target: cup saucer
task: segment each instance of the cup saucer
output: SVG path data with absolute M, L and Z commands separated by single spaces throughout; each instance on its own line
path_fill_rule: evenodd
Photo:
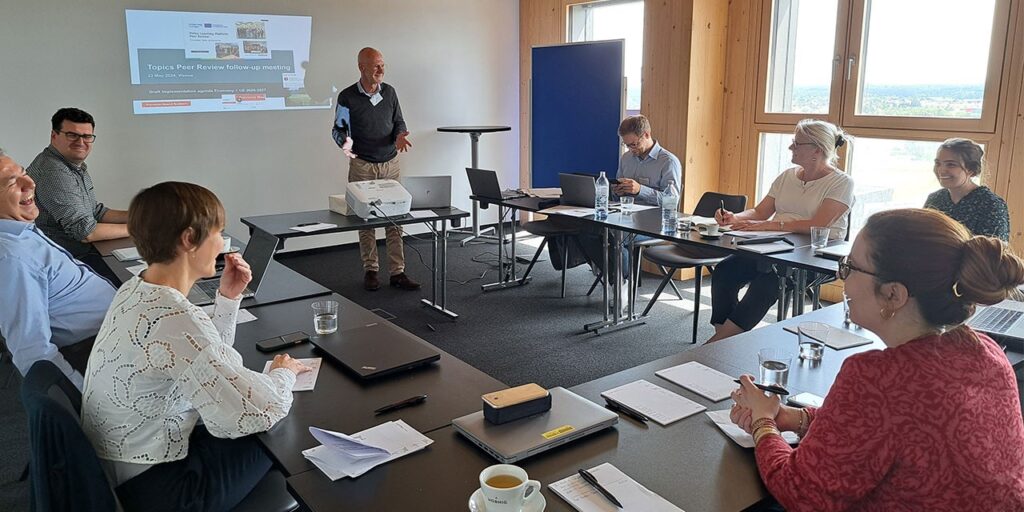
M 481 489 L 478 488 L 471 496 L 468 503 L 470 512 L 486 512 L 486 503 Z M 520 509 L 520 512 L 543 512 L 546 507 L 546 501 L 543 494 L 539 494 L 538 499 L 528 502 L 524 507 Z
M 712 235 L 705 232 L 700 232 L 700 234 L 701 238 L 705 239 L 709 239 L 716 240 L 721 238 L 722 234 L 720 233 Z

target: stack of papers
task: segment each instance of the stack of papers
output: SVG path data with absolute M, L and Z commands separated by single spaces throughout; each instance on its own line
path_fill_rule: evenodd
M 794 250 L 794 246 L 788 243 L 781 241 L 757 244 L 737 245 L 739 249 L 757 253 L 760 254 L 769 254 L 790 251 Z M 730 234 L 734 234 L 731 231 Z
M 430 218 L 437 217 L 437 214 L 431 209 L 427 209 L 425 210 L 411 210 L 409 213 L 410 216 L 414 218 Z
M 716 402 L 730 397 L 731 392 L 739 387 L 735 382 L 733 377 L 694 361 L 658 371 L 657 375 Z
M 575 217 L 583 217 L 595 214 L 595 209 L 593 208 L 563 205 L 557 205 L 537 212 L 546 215 L 565 215 Z
M 527 195 L 535 197 L 544 198 L 560 198 L 562 194 L 561 188 L 557 187 L 552 188 L 530 188 L 526 189 Z
M 704 406 L 642 379 L 601 393 L 601 396 L 641 414 L 664 426 L 705 410 Z
M 292 389 L 293 392 L 302 391 L 310 391 L 314 389 L 323 358 L 302 358 L 297 360 L 313 369 L 311 371 L 302 373 L 297 375 L 295 383 Z M 271 365 L 273 361 L 267 361 L 263 370 L 264 375 L 269 373 Z
M 788 231 L 749 231 L 740 230 L 736 231 L 731 231 L 729 235 L 744 238 L 753 238 L 775 236 L 780 236 L 792 233 Z
M 344 477 L 356 478 L 379 465 L 420 450 L 434 442 L 400 420 L 381 424 L 350 436 L 345 434 L 321 429 L 309 426 L 310 433 L 322 444 L 301 453 L 323 472 L 332 482 Z
M 595 488 L 577 474 L 550 484 L 548 488 L 580 512 L 615 512 L 619 511 L 630 512 L 684 512 L 684 511 L 635 481 L 610 463 L 604 463 L 588 470 L 599 483 L 624 506 L 620 509 L 610 502 Z
M 706 414 L 719 428 L 724 433 L 740 446 L 746 448 L 754 448 L 755 444 L 752 436 L 741 429 L 730 420 L 730 411 L 726 409 L 724 410 L 706 412 Z M 782 436 L 785 441 L 791 445 L 799 443 L 799 438 L 795 432 L 783 432 Z
M 319 223 L 296 226 L 289 228 L 292 230 L 308 233 L 326 229 L 336 228 L 338 226 L 336 224 L 328 223 Z
M 142 259 L 136 247 L 132 247 L 122 248 L 111 251 L 111 253 L 117 260 L 121 262 Z

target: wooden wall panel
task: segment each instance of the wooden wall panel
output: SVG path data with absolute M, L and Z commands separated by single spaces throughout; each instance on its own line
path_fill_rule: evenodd
M 722 139 L 719 190 L 727 193 L 748 195 L 748 204 L 756 202 L 754 195 L 756 187 L 756 164 L 752 171 L 748 165 L 756 160 L 758 142 L 754 122 L 757 65 L 760 40 L 760 18 L 761 2 L 749 0 L 730 0 L 728 7 L 728 35 L 727 40 Z
M 1024 255 L 1024 10 L 1017 1 L 1011 5 L 1010 17 L 1015 22 L 1009 27 L 1008 42 L 1003 68 L 1004 73 L 1000 94 L 1000 111 L 997 116 L 996 138 L 987 149 L 989 154 L 990 185 L 994 191 L 1006 200 L 1010 215 L 1010 244 L 1018 254 Z

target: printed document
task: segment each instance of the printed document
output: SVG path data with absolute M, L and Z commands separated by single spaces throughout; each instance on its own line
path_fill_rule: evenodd
M 434 442 L 401 420 L 397 420 L 384 423 L 352 435 L 347 435 L 310 426 L 310 433 L 322 444 L 301 453 L 321 470 L 332 482 L 344 477 L 356 478 L 379 465 L 422 449 Z
M 709 411 L 705 413 L 714 423 L 719 429 L 740 446 L 746 448 L 754 448 L 755 444 L 752 436 L 744 431 L 732 422 L 729 416 L 731 412 L 727 409 L 715 411 Z M 795 432 L 783 432 L 782 436 L 785 441 L 791 445 L 799 443 L 799 438 Z
M 704 406 L 645 380 L 641 379 L 612 389 L 601 393 L 602 397 L 609 399 L 633 411 L 638 412 L 664 426 L 705 410 Z
M 658 371 L 657 375 L 716 402 L 729 398 L 732 391 L 736 389 L 739 385 L 735 383 L 733 377 L 694 361 Z
M 305 372 L 297 375 L 295 383 L 292 389 L 293 392 L 302 391 L 310 391 L 314 389 L 323 358 L 302 358 L 297 360 L 302 363 L 311 368 L 311 371 Z M 271 365 L 273 361 L 267 361 L 264 368 L 263 373 L 269 373 Z
M 624 506 L 620 509 L 610 502 L 595 488 L 584 480 L 578 473 L 550 484 L 548 488 L 580 512 L 685 512 L 631 478 L 610 463 L 604 463 L 588 470 L 605 489 Z

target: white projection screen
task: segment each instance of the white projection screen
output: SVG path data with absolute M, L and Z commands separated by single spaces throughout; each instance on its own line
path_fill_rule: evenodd
M 303 81 L 305 73 L 303 64 L 309 60 L 312 17 L 301 16 L 138 10 L 125 10 L 133 108 L 134 114 L 145 114 L 315 109 L 331 108 L 330 101 L 314 101 L 305 91 Z

